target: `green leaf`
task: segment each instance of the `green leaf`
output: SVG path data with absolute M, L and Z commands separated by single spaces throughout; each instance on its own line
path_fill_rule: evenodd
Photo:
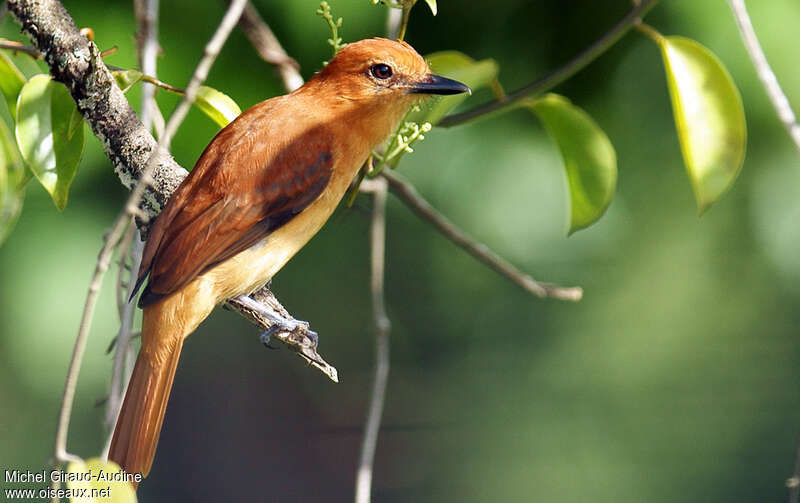
M 70 121 L 68 125 L 67 136 L 67 140 L 71 140 L 76 132 L 77 132 L 79 127 L 82 127 L 83 123 L 83 118 L 80 112 L 79 112 L 75 106 L 70 117 Z
M 84 131 L 82 127 L 73 128 L 73 135 L 69 135 L 76 107 L 68 91 L 62 84 L 54 82 L 48 75 L 36 75 L 29 80 L 21 90 L 17 106 L 16 138 L 23 158 L 28 167 L 51 196 L 58 209 L 63 210 L 67 203 L 69 188 L 81 159 L 85 142 Z
M 458 51 L 443 51 L 428 55 L 426 59 L 429 63 L 433 72 L 440 75 L 460 81 L 470 87 L 473 91 L 488 86 L 495 80 L 499 70 L 496 62 L 492 59 L 477 61 Z M 437 99 L 433 101 L 430 107 L 424 108 L 422 112 L 412 114 L 408 120 L 420 123 L 429 122 L 435 125 L 439 121 L 451 110 L 469 97 L 466 93 Z
M 6 100 L 11 117 L 16 120 L 16 104 L 19 93 L 26 81 L 24 76 L 5 52 L 0 52 L 0 88 Z
M 210 87 L 204 86 L 199 87 L 195 100 L 194 105 L 202 111 L 221 127 L 225 127 L 241 113 L 241 110 L 234 100 L 225 94 Z
M 14 228 L 22 210 L 24 198 L 24 190 L 16 191 L 7 187 L 5 188 L 0 188 L 0 246 L 2 244 Z
M 425 0 L 431 11 L 434 16 L 438 15 L 437 14 L 437 7 L 436 0 Z
M 654 38 L 660 47 L 664 61 L 677 131 L 685 164 L 695 195 L 699 214 L 703 213 L 728 190 L 735 180 L 742 167 L 746 146 L 746 123 L 741 97 L 730 75 L 719 59 L 705 47 L 692 40 L 676 36 L 664 37 L 656 34 Z
M 78 493 L 84 497 L 70 498 L 70 502 L 93 503 L 137 503 L 136 494 L 130 482 L 124 479 L 125 474 L 119 466 L 112 461 L 105 462 L 98 458 L 92 458 L 85 462 L 81 461 L 69 463 L 67 467 L 67 489 Z
M 548 94 L 542 97 L 525 102 L 542 121 L 549 134 L 558 145 L 561 152 L 566 170 L 571 207 L 569 229 L 569 234 L 589 226 L 601 217 L 610 203 L 615 190 L 617 175 L 616 153 L 610 141 L 606 135 L 587 113 L 564 97 L 554 94 Z
M 130 69 L 132 70 L 121 70 L 112 72 L 113 75 L 118 85 L 123 92 L 127 92 L 131 87 L 143 79 L 143 75 L 141 71 Z
M 194 105 L 221 127 L 225 127 L 241 113 L 241 110 L 234 100 L 225 94 L 215 89 L 205 86 L 199 86 L 195 100 Z M 150 79 L 137 70 L 113 71 L 114 77 L 122 90 L 126 92 L 134 85 L 140 81 Z M 183 91 L 173 88 L 168 90 L 177 94 L 184 95 Z
M 0 120 L 0 244 L 2 244 L 13 228 L 21 212 L 24 198 L 24 167 L 17 151 L 14 140 L 8 127 L 4 121 Z

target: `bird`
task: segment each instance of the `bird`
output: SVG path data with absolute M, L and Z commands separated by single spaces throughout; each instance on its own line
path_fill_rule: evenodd
M 241 114 L 214 137 L 151 226 L 138 272 L 135 293 L 147 282 L 137 303 L 143 310 L 141 346 L 114 430 L 108 457 L 128 473 L 147 477 L 152 465 L 183 342 L 218 304 L 261 288 L 316 234 L 331 215 L 372 150 L 394 131 L 409 109 L 427 96 L 471 93 L 467 85 L 432 73 L 426 61 L 407 42 L 373 38 L 346 44 L 321 70 L 294 92 L 262 101 Z

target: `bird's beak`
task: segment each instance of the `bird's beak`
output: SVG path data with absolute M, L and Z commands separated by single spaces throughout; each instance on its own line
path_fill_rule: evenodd
M 408 93 L 447 95 L 451 95 L 463 93 L 467 93 L 471 95 L 471 89 L 463 83 L 437 75 L 430 75 L 426 81 L 410 84 Z

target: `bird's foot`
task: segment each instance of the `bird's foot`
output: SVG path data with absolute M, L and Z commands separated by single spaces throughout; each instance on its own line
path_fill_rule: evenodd
M 325 361 L 318 353 L 319 337 L 317 333 L 310 329 L 308 322 L 296 320 L 283 310 L 277 311 L 270 303 L 268 298 L 264 299 L 256 292 L 255 297 L 245 296 L 237 297 L 230 305 L 235 309 L 241 312 L 262 326 L 270 327 L 260 334 L 260 342 L 270 348 L 270 343 L 274 338 L 285 344 L 292 350 L 296 352 L 310 364 L 322 372 L 332 380 L 338 383 L 338 374 L 336 369 Z
M 316 352 L 319 342 L 319 337 L 318 333 L 310 329 L 309 323 L 305 321 L 297 320 L 293 326 L 285 326 L 279 323 L 274 324 L 266 330 L 262 332 L 259 338 L 262 344 L 269 349 L 278 349 L 270 344 L 273 335 L 282 334 L 286 334 L 282 337 L 278 336 L 278 339 L 297 348 L 308 348 Z

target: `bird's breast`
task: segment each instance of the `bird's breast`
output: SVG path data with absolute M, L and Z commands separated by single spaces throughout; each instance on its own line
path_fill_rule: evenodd
M 360 166 L 360 161 L 349 161 L 350 165 L 341 165 L 349 159 L 341 158 L 340 162 L 335 162 L 333 172 L 326 188 L 316 200 L 282 226 L 272 232 L 268 236 L 251 247 L 216 266 L 197 278 L 198 281 L 209 282 L 215 292 L 216 304 L 237 296 L 251 293 L 265 285 L 322 227 L 337 207 Z

